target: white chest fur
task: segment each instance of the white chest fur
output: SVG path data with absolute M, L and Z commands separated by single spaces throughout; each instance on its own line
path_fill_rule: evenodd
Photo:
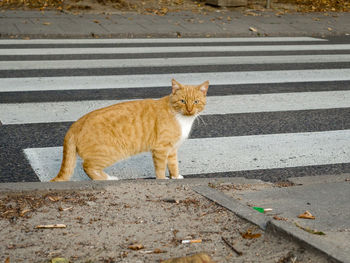
M 181 129 L 181 135 L 180 139 L 177 144 L 177 147 L 181 145 L 185 139 L 187 139 L 191 130 L 193 123 L 196 117 L 197 116 L 185 116 L 181 114 L 177 114 L 176 117 Z

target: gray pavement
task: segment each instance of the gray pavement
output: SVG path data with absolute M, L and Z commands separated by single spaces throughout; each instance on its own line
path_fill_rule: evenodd
M 348 203 L 350 195 L 350 174 L 344 174 L 340 175 L 302 177 L 289 179 L 295 186 L 277 188 L 263 187 L 259 189 L 250 189 L 247 191 L 231 191 L 224 188 L 224 195 L 222 192 L 205 187 L 195 187 L 195 190 L 210 199 L 231 210 L 242 217 L 268 231 L 272 231 L 293 239 L 304 244 L 310 248 L 320 251 L 326 255 L 331 262 L 350 262 L 350 207 Z M 266 208 L 272 208 L 272 211 L 264 214 L 264 215 L 254 211 L 250 206 Z M 314 220 L 297 218 L 307 210 L 316 218 Z M 310 233 L 309 230 L 318 232 L 320 231 L 326 235 L 321 235 Z M 274 216 L 277 216 L 279 220 L 275 220 Z
M 120 12 L 106 15 L 100 14 L 86 14 L 76 15 L 51 11 L 40 12 L 36 11 L 4 11 L 0 11 L 0 38 L 22 38 L 26 37 L 33 38 L 75 38 L 98 37 L 102 38 L 117 37 L 139 38 L 144 37 L 201 37 L 256 36 L 340 36 L 350 35 L 350 13 L 294 13 L 282 14 L 270 11 L 259 12 L 255 11 L 256 15 L 247 15 L 239 11 L 223 11 L 207 13 L 206 15 L 189 12 L 175 12 L 162 16 Z M 249 29 L 254 28 L 256 32 Z

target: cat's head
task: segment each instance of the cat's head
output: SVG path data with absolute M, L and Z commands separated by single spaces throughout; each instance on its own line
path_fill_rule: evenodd
M 172 79 L 172 93 L 170 96 L 170 102 L 174 110 L 179 113 L 183 115 L 188 116 L 198 115 L 202 111 L 203 111 L 206 104 L 206 98 L 207 92 L 209 85 L 209 80 L 199 85 L 185 85 L 181 84 L 174 79 Z

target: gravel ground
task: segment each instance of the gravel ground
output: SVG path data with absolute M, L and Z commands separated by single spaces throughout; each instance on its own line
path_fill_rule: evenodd
M 159 262 L 165 259 L 190 255 L 199 252 L 206 252 L 216 262 L 328 262 L 320 256 L 280 237 L 265 233 L 257 227 L 194 192 L 186 179 L 180 182 L 161 182 L 153 180 L 119 182 L 101 191 L 78 191 L 41 193 L 35 192 L 6 195 L 0 193 L 0 262 L 48 262 L 55 257 L 63 257 L 73 262 Z M 264 182 L 260 186 L 247 184 L 235 189 L 234 184 L 215 184 L 215 186 L 237 191 L 252 189 L 263 186 L 272 187 Z M 37 225 L 64 224 L 66 228 L 38 229 Z M 202 243 L 180 244 L 184 239 L 202 239 Z M 241 257 L 224 242 L 223 237 L 237 250 L 243 253 Z M 139 244 L 142 249 L 134 250 L 129 247 L 133 244 Z

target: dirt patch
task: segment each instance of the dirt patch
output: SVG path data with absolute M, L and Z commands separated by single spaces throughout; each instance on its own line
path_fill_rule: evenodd
M 4 219 L 8 219 L 10 222 L 14 222 L 20 218 L 30 218 L 32 214 L 38 211 L 43 207 L 50 207 L 52 203 L 58 202 L 65 205 L 86 205 L 86 201 L 93 201 L 97 198 L 92 194 L 84 194 L 72 193 L 63 195 L 56 193 L 48 194 L 36 196 L 30 195 L 10 195 L 3 197 L 0 201 L 0 218 Z M 61 206 L 57 209 L 63 209 Z
M 163 16 L 170 12 L 190 11 L 196 13 L 206 13 L 229 10 L 238 10 L 246 12 L 255 11 L 264 11 L 266 6 L 266 0 L 248 0 L 248 5 L 244 7 L 233 8 L 217 7 L 207 5 L 204 0 L 4 0 L 0 2 L 0 8 L 4 9 L 21 10 L 27 10 L 34 9 L 43 11 L 48 10 L 55 10 L 78 14 L 85 13 L 104 13 L 106 14 L 116 12 L 136 12 L 142 14 L 158 15 Z M 280 12 L 350 12 L 350 2 L 346 0 L 276 0 L 271 2 L 271 9 Z
M 178 184 L 161 184 L 150 182 L 143 183 L 122 183 L 103 191 L 65 193 L 53 192 L 49 194 L 35 194 L 0 196 L 1 207 L 0 228 L 0 262 L 4 262 L 7 257 L 12 262 L 46 262 L 55 257 L 63 257 L 73 262 L 157 262 L 161 260 L 205 252 L 217 262 L 253 262 L 257 261 L 264 262 L 327 262 L 324 259 L 291 242 L 264 232 L 255 226 L 192 191 L 189 186 Z M 66 228 L 37 229 L 36 225 L 65 224 Z M 184 245 L 182 240 L 197 240 Z M 242 255 L 237 254 L 231 247 L 242 253 Z M 139 249 L 131 249 L 135 243 Z M 30 210 L 23 215 L 25 208 Z

